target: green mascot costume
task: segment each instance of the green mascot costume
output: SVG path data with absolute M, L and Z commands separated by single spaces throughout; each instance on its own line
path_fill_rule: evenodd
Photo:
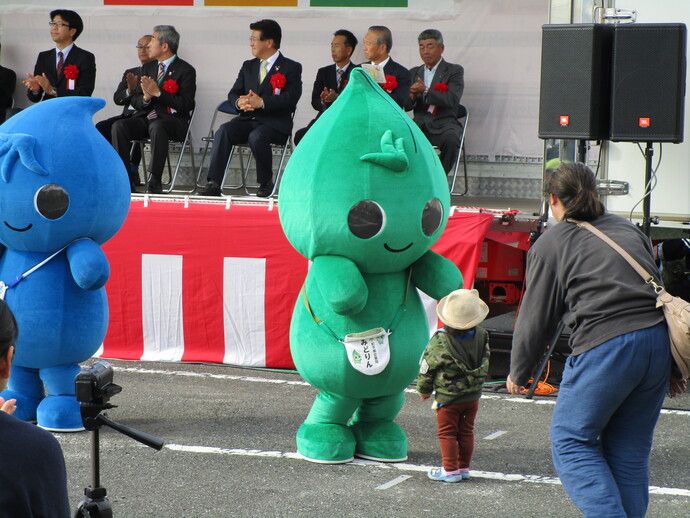
M 426 314 L 416 288 L 437 300 L 462 286 L 462 276 L 454 264 L 429 249 L 442 233 L 448 217 L 450 201 L 446 177 L 432 146 L 414 123 L 367 73 L 355 68 L 346 89 L 305 135 L 290 160 L 280 189 L 279 212 L 284 232 L 295 249 L 313 262 L 295 306 L 290 331 L 291 352 L 298 371 L 307 382 L 320 389 L 310 413 L 297 432 L 297 451 L 307 460 L 324 463 L 343 463 L 357 457 L 390 462 L 407 460 L 407 435 L 394 421 L 404 402 L 404 390 L 416 378 L 420 359 L 429 337 Z

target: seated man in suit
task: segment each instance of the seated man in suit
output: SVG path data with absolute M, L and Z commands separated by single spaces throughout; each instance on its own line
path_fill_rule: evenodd
M 168 151 L 169 140 L 183 140 L 187 131 L 191 110 L 195 107 L 196 73 L 194 67 L 177 56 L 180 36 L 172 25 L 159 25 L 153 28 L 153 36 L 148 45 L 148 54 L 152 61 L 141 67 L 141 79 L 130 99 L 130 105 L 136 110 L 131 116 L 114 122 L 111 136 L 113 145 L 122 159 L 126 169 L 130 169 L 131 140 L 151 138 L 151 161 L 149 165 L 150 179 L 148 185 L 148 192 L 159 195 L 162 191 L 161 179 Z
M 409 90 L 409 109 L 413 110 L 414 120 L 433 145 L 440 149 L 440 160 L 447 175 L 453 170 L 459 151 L 459 141 L 462 129 L 457 119 L 458 106 L 464 90 L 464 70 L 462 66 L 446 62 L 442 57 L 444 46 L 441 32 L 434 29 L 427 29 L 418 36 L 419 50 L 423 65 L 411 68 L 410 72 L 412 85 Z
M 365 57 L 371 64 L 383 69 L 387 81 L 381 85 L 397 103 L 403 110 L 408 99 L 410 83 L 409 71 L 404 67 L 394 61 L 389 55 L 393 45 L 391 32 L 386 26 L 371 26 L 365 35 L 363 41 L 363 52 Z
M 56 48 L 39 53 L 33 75 L 27 72 L 27 79 L 22 82 L 28 88 L 27 94 L 30 101 L 37 102 L 55 97 L 72 96 L 91 96 L 95 86 L 96 69 L 95 58 L 93 54 L 76 46 L 74 43 L 83 30 L 83 23 L 81 18 L 76 12 L 69 10 L 55 10 L 50 13 L 51 20 L 49 24 L 51 37 L 56 44 Z
M 7 110 L 12 107 L 13 95 L 16 85 L 16 73 L 12 70 L 6 67 L 0 66 L 0 123 L 4 122 Z
M 270 197 L 274 187 L 273 181 L 271 144 L 284 144 L 292 130 L 292 116 L 302 92 L 301 64 L 283 56 L 279 50 L 282 36 L 281 28 L 275 20 L 265 19 L 250 24 L 250 46 L 254 59 L 245 61 L 233 86 L 228 95 L 228 100 L 239 112 L 238 116 L 219 127 L 215 134 L 206 185 L 198 194 L 208 196 L 219 196 L 228 159 L 233 145 L 248 143 L 254 157 L 259 187 L 257 195 L 261 197 Z
M 142 75 L 142 67 L 154 59 L 149 57 L 148 49 L 148 45 L 153 37 L 152 35 L 144 35 L 138 41 L 136 47 L 138 57 L 140 61 L 140 66 L 128 69 L 124 72 L 121 80 L 113 96 L 115 104 L 124 107 L 120 115 L 101 121 L 96 124 L 96 128 L 110 143 L 112 134 L 112 125 L 117 121 L 131 116 L 135 110 L 130 104 L 132 97 L 136 89 Z M 133 193 L 139 180 L 138 168 L 141 157 L 141 151 L 139 145 L 133 149 L 130 166 L 128 169 Z
M 342 29 L 335 32 L 331 44 L 331 54 L 334 64 L 319 68 L 313 87 L 311 104 L 318 113 L 306 128 L 302 128 L 295 133 L 294 142 L 296 146 L 306 132 L 326 109 L 333 103 L 347 83 L 351 71 L 355 66 L 350 60 L 357 43 L 357 39 L 350 31 Z

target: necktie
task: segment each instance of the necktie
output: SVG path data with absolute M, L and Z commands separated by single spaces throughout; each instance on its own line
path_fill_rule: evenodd
M 62 75 L 64 64 L 64 56 L 62 51 L 58 51 L 58 61 L 56 69 L 57 74 L 57 78 L 60 79 Z
M 337 89 L 340 90 L 342 78 L 343 73 L 344 73 L 343 69 L 337 68 L 336 72 L 337 80 Z
M 159 87 L 162 79 L 163 79 L 165 72 L 165 65 L 162 61 L 160 64 L 159 62 L 159 69 L 157 78 L 157 82 L 159 85 Z
M 259 77 L 259 84 L 261 84 L 264 80 L 266 76 L 267 72 L 267 61 L 262 59 Z
M 157 82 L 160 87 L 160 85 L 165 73 L 165 65 L 162 61 L 160 64 L 159 62 L 159 69 L 157 77 Z M 150 120 L 156 119 L 158 116 L 155 108 L 154 107 L 147 115 L 147 119 Z

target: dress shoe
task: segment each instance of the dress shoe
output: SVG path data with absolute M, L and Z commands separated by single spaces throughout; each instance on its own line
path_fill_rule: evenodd
M 213 181 L 209 181 L 198 193 L 199 195 L 204 196 L 221 196 L 221 190 L 218 184 Z
M 257 196 L 265 198 L 270 196 L 272 193 L 274 188 L 274 184 L 272 183 L 268 183 L 264 184 L 261 184 L 257 191 Z
M 151 194 L 162 194 L 162 187 L 160 179 L 154 176 L 150 176 L 152 177 L 149 179 L 147 192 Z

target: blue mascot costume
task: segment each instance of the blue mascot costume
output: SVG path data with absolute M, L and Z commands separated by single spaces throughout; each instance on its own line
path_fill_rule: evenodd
M 107 329 L 108 307 L 104 286 L 109 276 L 109 264 L 100 246 L 117 232 L 126 218 L 130 200 L 129 180 L 122 161 L 112 147 L 96 130 L 92 121 L 92 115 L 106 105 L 103 99 L 80 97 L 64 97 L 39 103 L 19 113 L 0 126 L 0 282 L 0 290 L 18 320 L 19 335 L 8 388 L 0 394 L 5 399 L 16 398 L 16 416 L 52 431 L 77 431 L 83 429 L 78 403 L 75 398 L 74 379 L 80 368 L 78 364 L 92 356 L 102 343 Z

